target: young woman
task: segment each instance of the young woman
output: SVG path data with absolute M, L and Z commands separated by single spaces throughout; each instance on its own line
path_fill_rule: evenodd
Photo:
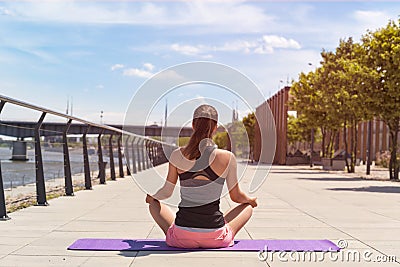
M 235 157 L 231 152 L 216 148 L 211 139 L 217 128 L 218 114 L 215 108 L 209 105 L 201 105 L 194 111 L 192 124 L 193 133 L 186 147 L 176 149 L 171 155 L 166 183 L 153 196 L 147 195 L 146 201 L 149 205 L 149 211 L 156 222 L 166 235 L 166 243 L 170 246 L 188 248 L 212 248 L 232 246 L 234 242 L 234 237 L 251 217 L 253 208 L 257 206 L 256 197 L 249 197 L 239 187 L 237 176 L 237 163 Z M 159 201 L 170 197 L 179 177 L 180 184 L 181 201 L 178 206 L 178 210 L 175 216 L 169 207 Z M 230 197 L 234 202 L 241 203 L 224 214 L 219 210 L 220 198 L 225 179 L 228 187 Z

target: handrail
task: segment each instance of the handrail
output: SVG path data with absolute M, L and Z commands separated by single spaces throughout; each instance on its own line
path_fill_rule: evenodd
M 111 126 L 96 123 L 70 115 L 61 113 L 50 109 L 28 103 L 2 95 L 0 95 L 0 114 L 5 104 L 8 103 L 33 110 L 38 111 L 42 113 L 33 130 L 35 157 L 36 183 L 36 191 L 37 205 L 46 207 L 47 203 L 42 153 L 40 138 L 41 127 L 46 114 L 50 114 L 59 117 L 67 119 L 60 133 L 62 135 L 65 187 L 65 194 L 68 196 L 74 196 L 73 188 L 71 168 L 67 135 L 71 125 L 72 121 L 80 122 L 88 127 L 82 128 L 83 156 L 85 184 L 85 189 L 92 189 L 91 181 L 90 166 L 86 136 L 90 128 L 96 128 L 100 129 L 97 139 L 98 153 L 98 177 L 101 184 L 105 184 L 106 163 L 103 159 L 102 144 L 102 135 L 109 135 L 108 141 L 109 165 L 112 180 L 116 180 L 115 164 L 113 153 L 113 136 L 118 136 L 117 148 L 118 152 L 118 160 L 119 176 L 124 178 L 124 172 L 123 167 L 125 164 L 128 174 L 133 173 L 150 168 L 151 164 L 154 166 L 168 162 L 167 155 L 176 146 L 167 143 Z M 7 215 L 5 201 L 1 167 L 0 161 L 0 220 L 10 219 Z M 13 145 L 13 160 L 26 160 L 26 143 L 23 144 L 17 141 Z M 125 141 L 124 152 L 122 150 L 122 135 L 128 136 Z M 122 156 L 123 152 L 127 160 L 123 163 Z M 14 148 L 19 150 L 21 154 L 14 153 Z M 132 153 L 132 163 L 129 159 L 129 153 Z M 131 136 L 133 137 L 131 142 L 127 142 Z M 132 164 L 132 172 L 130 170 L 130 164 Z
M 108 125 L 100 124 L 92 122 L 73 116 L 55 111 L 42 107 L 11 98 L 3 95 L 0 95 L 0 100 L 5 102 L 6 103 L 10 103 L 23 107 L 31 109 L 38 111 L 43 112 L 75 121 L 88 125 L 119 133 L 137 137 L 147 140 L 170 146 L 171 144 L 166 143 L 162 141 L 156 140 L 151 138 L 126 131 L 122 129 L 116 128 Z

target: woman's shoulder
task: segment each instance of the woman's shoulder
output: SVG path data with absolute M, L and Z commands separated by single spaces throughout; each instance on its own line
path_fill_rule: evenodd
M 175 153 L 176 154 L 177 153 L 181 153 L 183 148 L 184 147 L 178 147 L 172 151 L 173 155 Z
M 216 154 L 215 154 L 217 159 L 222 162 L 228 163 L 232 161 L 232 159 L 235 159 L 235 155 L 230 151 L 224 149 L 220 149 L 218 148 L 214 150 Z
M 181 149 L 183 148 L 179 147 L 174 150 L 172 152 L 170 156 L 170 160 L 177 160 L 181 159 L 182 155 L 182 151 Z
M 231 151 L 223 149 L 216 148 L 214 151 L 219 155 L 223 156 L 224 157 L 228 157 L 228 158 L 236 156 L 231 152 Z

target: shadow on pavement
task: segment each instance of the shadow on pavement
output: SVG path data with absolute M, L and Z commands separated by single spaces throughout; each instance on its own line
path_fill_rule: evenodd
M 270 173 L 279 174 L 297 174 L 301 175 L 305 174 L 309 174 L 313 175 L 318 174 L 327 174 L 330 172 L 320 171 L 316 172 L 312 171 L 297 171 L 299 172 L 293 171 L 280 171 L 276 169 L 272 168 L 274 169 L 271 169 Z M 310 178 L 308 179 L 312 179 L 314 178 Z
M 367 179 L 357 178 L 339 177 L 334 177 L 332 178 L 328 177 L 324 178 L 319 177 L 315 178 L 298 178 L 296 179 L 303 180 L 307 180 L 314 181 L 312 180 L 319 181 L 364 181 Z
M 340 191 L 349 191 L 368 192 L 387 193 L 400 193 L 400 186 L 370 186 L 366 187 L 350 188 L 330 188 L 327 190 Z
M 164 255 L 173 254 L 181 254 L 191 252 L 197 252 L 195 251 L 159 251 L 153 250 L 155 251 L 120 251 L 119 255 L 121 256 L 130 257 L 139 257 L 148 256 L 154 254 Z

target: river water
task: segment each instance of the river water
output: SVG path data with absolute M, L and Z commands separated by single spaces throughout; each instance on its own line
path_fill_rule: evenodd
M 10 160 L 12 155 L 12 149 L 5 147 L 0 147 L 0 156 L 1 166 L 4 188 L 7 188 L 34 183 L 36 182 L 36 176 L 34 156 L 34 149 L 28 149 L 27 152 L 28 161 L 14 161 Z M 64 168 L 62 148 L 50 151 L 46 150 L 46 148 L 42 148 L 42 152 L 44 173 L 45 180 L 60 178 L 64 177 Z M 71 168 L 72 175 L 84 172 L 83 157 L 82 148 L 69 149 Z M 96 153 L 89 155 L 90 169 L 93 177 L 98 174 L 98 157 Z M 109 163 L 109 157 L 103 154 L 103 160 Z M 116 168 L 118 165 L 118 158 L 114 158 Z

